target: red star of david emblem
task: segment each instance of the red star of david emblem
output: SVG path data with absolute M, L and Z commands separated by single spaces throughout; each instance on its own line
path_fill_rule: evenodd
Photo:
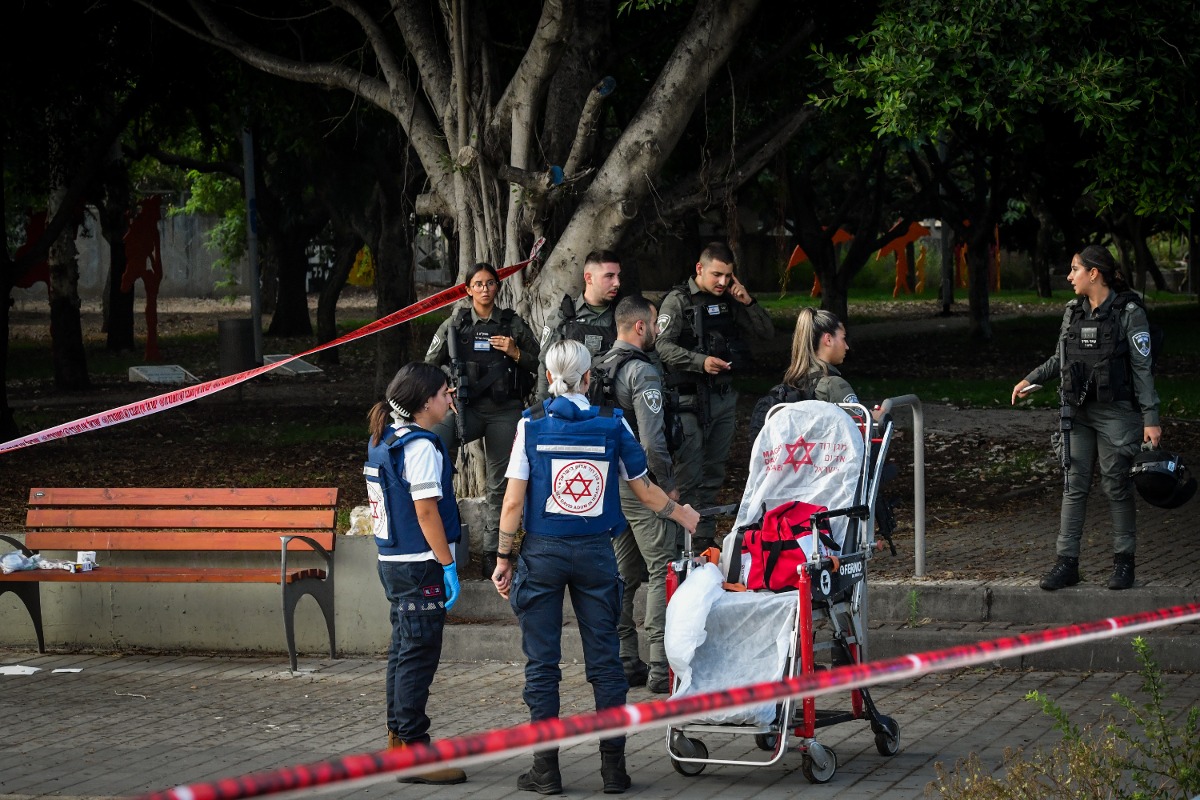
M 575 502 L 578 502 L 581 497 L 588 497 L 592 495 L 590 488 L 592 481 L 581 477 L 581 473 L 577 472 L 576 475 L 566 481 L 563 489 L 563 493 L 572 497 Z
M 787 451 L 787 456 L 782 465 L 792 464 L 794 472 L 798 472 L 801 465 L 814 465 L 811 454 L 817 443 L 815 442 L 807 442 L 802 435 L 795 443 L 783 443 Z

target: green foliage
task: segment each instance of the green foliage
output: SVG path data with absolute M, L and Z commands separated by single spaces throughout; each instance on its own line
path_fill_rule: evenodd
M 1054 720 L 1054 727 L 1063 738 L 1053 747 L 1036 751 L 1006 749 L 1001 775 L 997 776 L 974 753 L 949 771 L 940 763 L 936 764 L 937 779 L 925 792 L 952 800 L 1004 800 L 1022 798 L 1127 798 L 1134 800 L 1186 800 L 1200 794 L 1200 709 L 1192 708 L 1180 724 L 1166 706 L 1167 697 L 1160 670 L 1145 639 L 1137 636 L 1132 644 L 1139 663 L 1145 702 L 1139 705 L 1117 692 L 1112 698 L 1128 715 L 1124 722 L 1108 717 L 1100 727 L 1093 723 L 1080 728 L 1055 701 L 1035 691 L 1026 696 Z
M 236 274 L 236 264 L 247 251 L 247 223 L 243 189 L 240 182 L 226 175 L 190 170 L 187 174 L 190 185 L 190 192 L 187 203 L 172 213 L 214 215 L 220 219 L 212 229 L 206 246 L 219 255 L 213 265 L 215 269 L 223 271 L 226 277 L 215 285 L 217 290 L 228 291 L 231 298 L 238 288 Z

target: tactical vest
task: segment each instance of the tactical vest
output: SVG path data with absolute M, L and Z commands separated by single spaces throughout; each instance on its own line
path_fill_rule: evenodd
M 584 344 L 593 358 L 606 353 L 616 340 L 615 314 L 610 313 L 608 322 L 583 322 L 578 319 L 574 299 L 566 294 L 561 302 L 560 309 L 562 318 L 558 326 L 558 332 L 562 338 L 578 341 Z
M 626 522 L 621 510 L 619 487 L 620 477 L 618 459 L 626 455 L 626 466 L 634 476 L 646 470 L 644 455 L 638 447 L 628 454 L 621 454 L 622 414 L 619 409 L 579 408 L 568 398 L 556 397 L 525 410 L 524 446 L 530 469 L 523 524 L 527 531 L 541 535 L 565 537 L 606 533 L 613 536 L 625 529 Z
M 1115 297 L 1106 310 L 1088 320 L 1081 301 L 1077 300 L 1072 306 L 1061 358 L 1061 372 L 1064 397 L 1072 405 L 1077 406 L 1090 399 L 1105 403 L 1133 399 L 1132 370 L 1129 358 L 1129 345 L 1119 318 L 1129 302 L 1143 303 L 1134 292 L 1123 292 Z
M 486 396 L 498 404 L 513 399 L 523 398 L 532 386 L 526 372 L 502 351 L 492 348 L 489 339 L 493 336 L 513 336 L 512 323 L 515 313 L 512 309 L 503 309 L 493 314 L 492 319 L 472 322 L 471 309 L 464 308 L 460 310 L 447 332 L 447 336 L 454 338 L 457 351 L 457 360 L 452 352 L 452 363 L 460 398 L 465 405 L 469 405 L 476 399 Z
M 419 524 L 409 482 L 404 479 L 404 444 L 419 438 L 431 440 L 442 454 L 442 472 L 440 477 L 441 497 L 437 503 L 448 543 L 459 541 L 461 533 L 459 514 L 452 483 L 454 467 L 440 438 L 432 432 L 419 428 L 406 428 L 402 432 L 393 428 L 379 443 L 368 448 L 368 457 L 363 470 L 367 486 L 367 493 L 372 512 L 373 534 L 381 555 L 406 555 L 422 553 L 430 549 Z
M 649 364 L 653 363 L 643 350 L 631 348 L 613 348 L 603 355 L 593 359 L 588 397 L 594 405 L 620 408 L 636 437 L 640 438 L 635 409 L 620 403 L 616 389 L 616 380 L 621 371 L 630 360 L 638 360 Z M 683 437 L 682 421 L 679 415 L 679 392 L 664 386 L 662 392 L 663 428 L 668 450 L 673 453 L 682 445 Z
M 738 323 L 740 312 L 735 301 L 702 291 L 691 296 L 689 284 L 682 284 L 673 288 L 680 292 L 687 303 L 684 308 L 684 323 L 678 342 L 681 347 L 730 362 L 733 366 L 730 371 L 714 377 L 715 382 L 727 382 L 731 380 L 730 372 L 742 373 L 750 369 L 751 352 L 741 338 Z

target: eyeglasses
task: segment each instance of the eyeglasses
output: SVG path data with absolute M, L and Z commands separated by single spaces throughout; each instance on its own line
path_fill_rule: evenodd
M 478 281 L 471 283 L 470 286 L 473 290 L 480 291 L 486 289 L 492 289 L 498 286 L 498 282 L 495 280 L 488 280 L 486 283 Z

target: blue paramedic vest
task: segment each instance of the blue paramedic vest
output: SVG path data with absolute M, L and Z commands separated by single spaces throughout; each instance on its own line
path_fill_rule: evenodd
M 368 457 L 364 467 L 369 502 L 372 510 L 373 533 L 381 555 L 403 555 L 423 553 L 430 549 L 418 522 L 409 482 L 404 479 L 404 444 L 419 438 L 431 440 L 442 454 L 441 497 L 437 503 L 448 543 L 452 544 L 460 539 L 461 531 L 459 514 L 452 483 L 454 467 L 439 437 L 433 433 L 420 428 L 393 429 L 377 445 L 368 447 Z
M 641 474 L 647 467 L 641 447 L 621 449 L 621 436 L 626 433 L 620 409 L 581 408 L 566 397 L 557 397 L 525 410 L 525 447 L 530 469 L 529 487 L 524 508 L 524 526 L 527 531 L 542 535 L 564 537 L 606 533 L 613 536 L 625 529 L 626 521 L 621 511 L 619 460 L 623 454 L 626 467 L 631 475 Z

